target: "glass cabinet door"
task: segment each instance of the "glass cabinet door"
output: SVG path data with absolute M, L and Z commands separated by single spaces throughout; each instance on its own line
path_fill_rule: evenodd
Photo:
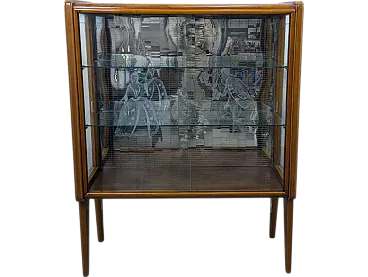
M 210 16 L 176 15 L 165 16 L 94 14 L 80 14 L 79 18 L 86 138 L 88 169 L 91 179 L 91 191 L 158 191 L 162 190 L 189 191 L 282 191 L 284 162 L 286 93 L 289 15 L 232 15 Z

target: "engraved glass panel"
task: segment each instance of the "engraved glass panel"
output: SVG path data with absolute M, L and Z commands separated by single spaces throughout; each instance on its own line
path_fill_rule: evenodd
M 185 191 L 208 190 L 282 190 L 275 168 L 283 159 L 283 147 L 285 118 L 286 82 L 287 70 L 287 50 L 284 43 L 288 27 L 284 16 L 274 15 L 261 16 L 239 15 L 207 16 L 176 15 L 170 16 L 122 15 L 80 15 L 83 88 L 86 132 L 91 132 L 91 141 L 92 153 L 98 153 L 100 170 L 91 190 L 174 190 Z

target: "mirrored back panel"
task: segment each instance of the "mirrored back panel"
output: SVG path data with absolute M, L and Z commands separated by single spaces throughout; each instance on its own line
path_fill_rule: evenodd
M 91 189 L 97 191 L 106 189 L 125 190 L 181 190 L 185 191 L 218 190 L 283 190 L 282 184 L 284 159 L 285 120 L 289 15 L 252 16 L 248 15 L 198 16 L 97 15 L 93 14 L 80 14 L 79 19 L 85 119 L 88 168 L 90 173 L 99 167 L 101 172 Z

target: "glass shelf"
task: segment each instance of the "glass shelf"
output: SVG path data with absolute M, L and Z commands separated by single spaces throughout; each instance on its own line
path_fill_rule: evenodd
M 169 100 L 165 103 L 160 103 L 157 101 L 153 101 L 152 108 L 156 111 L 155 115 L 158 121 L 154 121 L 150 126 L 176 126 L 181 127 L 185 126 L 190 127 L 203 126 L 220 127 L 229 126 L 233 127 L 248 126 L 284 126 L 283 120 L 268 106 L 261 102 L 253 101 L 237 101 L 233 108 L 234 109 L 220 110 L 219 107 L 228 105 L 226 101 L 208 101 L 207 105 L 203 104 L 203 107 L 193 107 L 187 110 L 187 105 L 173 104 Z M 135 112 L 135 109 L 127 110 L 123 110 L 120 103 L 115 101 L 113 109 L 101 110 L 97 112 L 99 121 L 92 122 L 89 117 L 85 124 L 86 127 L 92 126 L 119 127 L 131 128 L 132 127 L 147 127 L 147 118 L 150 116 L 143 116 L 147 111 L 142 108 L 141 112 L 142 116 L 139 121 L 135 121 L 137 115 L 133 114 L 123 122 L 119 120 L 125 116 L 121 113 Z M 137 110 L 140 105 L 135 105 Z M 211 110 L 211 104 L 213 107 Z
M 93 64 L 83 64 L 81 68 L 114 68 L 127 69 L 156 68 L 156 69 L 163 68 L 199 68 L 197 69 L 206 68 L 283 68 L 287 68 L 286 64 L 278 62 L 271 58 L 265 57 L 265 55 L 261 53 L 242 53 L 237 55 L 225 56 L 200 55 L 186 56 L 170 56 L 148 57 L 124 53 L 117 54 L 112 54 L 110 59 L 102 59 L 95 60 Z

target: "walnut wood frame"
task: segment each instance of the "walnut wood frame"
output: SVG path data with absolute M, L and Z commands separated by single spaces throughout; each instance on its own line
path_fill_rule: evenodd
M 99 241 L 103 241 L 102 198 L 141 198 L 186 197 L 271 197 L 270 237 L 275 237 L 278 197 L 284 198 L 285 253 L 285 264 L 287 273 L 291 272 L 291 249 L 293 206 L 293 201 L 296 196 L 299 102 L 301 71 L 302 34 L 303 22 L 303 2 L 297 2 L 267 5 L 149 5 L 99 4 L 67 0 L 65 0 L 65 15 L 68 61 L 73 149 L 75 188 L 75 196 L 80 205 L 81 236 L 82 242 L 83 271 L 84 276 L 88 276 L 89 268 L 88 256 L 89 252 L 88 244 L 89 230 L 89 199 L 95 199 Z M 288 56 L 286 118 L 284 171 L 276 170 L 284 182 L 284 191 L 275 192 L 269 191 L 232 191 L 184 192 L 164 191 L 138 192 L 116 192 L 112 191 L 96 192 L 89 192 L 88 184 L 98 170 L 99 164 L 97 157 L 106 156 L 105 148 L 101 153 L 93 141 L 93 167 L 92 174 L 88 177 L 87 168 L 83 93 L 78 14 L 80 13 L 117 14 L 260 14 L 267 15 L 290 14 L 290 22 L 288 50 Z M 89 22 L 86 27 L 87 31 L 87 40 L 93 39 L 89 30 L 93 22 Z M 279 92 L 280 81 L 278 76 L 277 87 Z M 94 131 L 91 138 L 99 136 Z M 274 155 L 280 155 L 276 147 Z M 87 59 L 92 59 L 91 55 L 87 53 Z M 276 127 L 275 138 L 279 132 Z M 95 89 L 94 85 L 90 85 L 91 90 Z M 279 58 L 283 53 L 279 51 Z M 90 75 L 94 74 L 91 69 Z M 89 92 L 94 95 L 93 91 Z

